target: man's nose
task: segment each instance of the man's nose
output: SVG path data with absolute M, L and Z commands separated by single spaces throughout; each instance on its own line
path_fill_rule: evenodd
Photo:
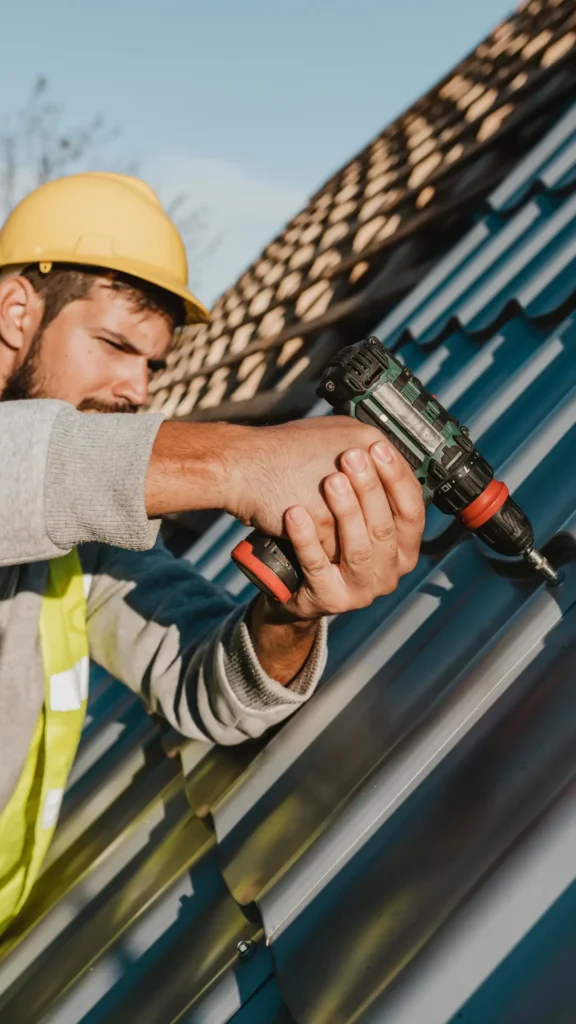
M 146 403 L 148 392 L 149 375 L 147 361 L 143 361 L 142 364 L 132 368 L 130 374 L 124 374 L 122 378 L 117 381 L 114 386 L 114 398 L 121 401 L 140 407 Z

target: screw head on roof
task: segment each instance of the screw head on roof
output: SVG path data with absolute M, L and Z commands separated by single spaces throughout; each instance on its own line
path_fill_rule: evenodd
M 256 944 L 251 940 L 242 940 L 237 943 L 237 953 L 238 959 L 245 961 L 249 960 L 254 954 L 256 950 Z

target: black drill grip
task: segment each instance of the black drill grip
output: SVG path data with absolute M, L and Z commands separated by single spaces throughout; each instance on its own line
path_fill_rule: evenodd
M 299 588 L 304 578 L 292 545 L 288 540 L 266 536 L 254 530 L 235 547 L 232 553 L 232 559 L 253 584 L 269 597 L 285 604 Z

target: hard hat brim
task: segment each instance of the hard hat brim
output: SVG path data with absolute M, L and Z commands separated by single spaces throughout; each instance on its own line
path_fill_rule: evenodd
M 193 294 L 188 288 L 179 289 L 179 288 L 165 289 L 177 295 L 183 299 L 185 307 L 186 315 L 185 327 L 186 326 L 211 322 L 211 314 L 206 308 Z M 150 283 L 158 283 L 154 281 Z
M 43 251 L 28 254 L 24 253 L 19 260 L 20 265 L 47 263 L 57 264 L 62 263 L 75 263 L 79 266 L 89 266 L 101 268 L 105 272 L 109 270 L 125 273 L 143 282 L 155 285 L 181 298 L 184 302 L 186 319 L 182 326 L 187 326 L 210 322 L 211 314 L 189 289 L 167 273 L 157 274 L 149 265 L 133 259 L 120 258 L 116 260 L 113 256 L 100 254 L 94 255 L 83 253 L 75 259 L 73 254 L 54 251 Z

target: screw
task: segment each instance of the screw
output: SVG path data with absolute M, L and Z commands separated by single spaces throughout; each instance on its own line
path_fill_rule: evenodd
M 237 953 L 238 959 L 245 961 L 249 960 L 253 956 L 256 951 L 256 944 L 251 940 L 240 940 L 237 944 Z
M 330 381 L 327 381 L 325 386 L 327 391 L 332 392 L 335 390 L 335 384 L 333 381 L 329 380 Z

